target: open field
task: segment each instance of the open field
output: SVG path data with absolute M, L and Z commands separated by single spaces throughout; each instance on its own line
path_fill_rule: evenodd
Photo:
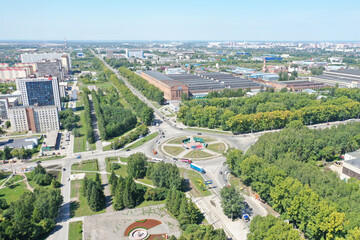
M 17 200 L 21 197 L 23 193 L 27 192 L 31 192 L 26 188 L 26 186 L 24 182 L 20 182 L 8 187 L 6 187 L 2 189 L 0 189 L 0 197 L 5 199 L 6 200 L 8 204 Z

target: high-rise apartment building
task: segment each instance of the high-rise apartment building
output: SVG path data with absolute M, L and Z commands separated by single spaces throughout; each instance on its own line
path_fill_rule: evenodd
M 43 60 L 39 62 L 36 63 L 37 73 L 36 71 L 36 76 L 38 77 L 42 77 L 50 75 L 53 77 L 58 77 L 56 78 L 60 81 L 59 82 L 64 79 L 64 69 L 62 68 L 62 64 L 61 60 L 54 59 L 56 60 Z
M 129 58 L 133 57 L 138 58 L 144 58 L 144 54 L 143 50 L 127 49 L 126 50 L 126 57 Z
M 36 78 L 24 78 L 16 80 L 17 88 L 21 93 L 22 102 L 24 106 L 34 106 L 32 105 L 41 106 L 45 106 L 56 105 L 59 111 L 61 111 L 61 103 L 60 96 L 58 79 L 55 77 L 40 77 Z
M 9 106 L 8 99 L 6 98 L 0 98 L 0 118 L 3 119 L 7 119 L 9 118 L 8 113 Z
M 9 113 L 12 131 L 15 132 L 25 132 L 29 131 L 36 132 L 46 132 L 54 130 L 60 130 L 58 110 L 57 107 L 53 105 L 54 106 L 23 106 L 13 107 L 9 108 Z

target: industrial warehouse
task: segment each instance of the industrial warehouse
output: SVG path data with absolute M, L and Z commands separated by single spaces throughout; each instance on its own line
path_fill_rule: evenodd
M 312 76 L 310 77 L 310 81 L 322 83 L 333 86 L 335 86 L 337 83 L 339 87 L 348 88 L 356 88 L 360 87 L 360 71 L 356 70 L 352 70 L 351 69 L 347 70 L 342 70 L 324 71 L 322 75 L 316 76 Z
M 153 71 L 143 71 L 140 75 L 150 83 L 154 85 L 164 92 L 165 99 L 170 100 L 180 100 L 183 93 L 186 93 L 187 95 L 191 95 L 195 98 L 204 97 L 208 92 L 215 91 L 219 91 L 225 89 L 240 89 L 238 88 L 247 89 L 260 89 L 261 85 L 251 80 L 239 77 L 234 77 L 233 75 L 213 72 L 209 73 L 204 73 L 190 74 L 186 73 L 176 74 L 170 74 L 166 75 L 159 72 Z

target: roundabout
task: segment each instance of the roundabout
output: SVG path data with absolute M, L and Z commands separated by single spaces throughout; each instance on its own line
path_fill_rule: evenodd
M 222 156 L 222 154 L 226 152 L 228 148 L 228 144 L 221 140 L 214 138 L 216 137 L 200 136 L 202 137 L 196 136 L 188 136 L 172 138 L 166 141 L 160 145 L 160 149 L 165 155 L 173 158 L 177 158 L 182 159 L 182 158 L 194 160 L 203 160 L 212 158 Z

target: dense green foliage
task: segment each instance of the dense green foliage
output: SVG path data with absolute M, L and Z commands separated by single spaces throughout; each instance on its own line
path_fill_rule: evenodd
M 145 97 L 149 99 L 157 102 L 161 104 L 164 99 L 164 94 L 160 89 L 155 86 L 151 84 L 146 80 L 140 76 L 139 76 L 132 71 L 124 67 L 120 67 L 118 70 L 120 74 L 128 80 L 131 84 L 133 86 L 143 93 Z
M 329 129 L 319 130 L 311 130 L 298 126 L 285 129 L 279 132 L 266 134 L 260 137 L 258 141 L 243 155 L 241 151 L 237 150 L 230 151 L 227 156 L 228 162 L 233 173 L 241 178 L 245 184 L 249 185 L 266 201 L 282 214 L 283 219 L 287 219 L 305 233 L 309 239 L 330 239 L 354 236 L 359 233 L 360 220 L 359 199 L 360 191 L 359 182 L 353 178 L 347 183 L 339 179 L 334 172 L 322 170 L 313 163 L 318 160 L 330 161 L 340 154 L 360 148 L 360 123 L 350 123 Z
M 244 199 L 240 192 L 232 186 L 230 187 L 224 187 L 222 188 L 220 193 L 221 197 L 221 205 L 225 215 L 230 218 L 233 219 L 237 217 L 241 217 L 242 211 L 244 207 Z
M 125 208 L 133 208 L 137 206 L 143 202 L 144 200 L 144 196 L 146 189 L 144 186 L 135 183 L 132 177 L 129 176 L 125 178 L 124 179 L 121 175 L 120 177 L 112 180 L 112 190 L 114 197 L 114 209 L 117 210 L 121 210 Z
M 304 124 L 323 123 L 321 122 L 335 121 L 358 117 L 360 113 L 360 103 L 356 101 L 349 99 L 345 96 L 338 98 L 323 98 L 318 100 L 315 95 L 280 92 L 273 93 L 269 92 L 262 92 L 253 97 L 244 97 L 233 99 L 226 98 L 200 99 L 190 101 L 186 101 L 179 111 L 178 117 L 185 125 L 215 128 L 220 127 L 224 130 L 230 130 L 234 132 L 243 132 L 258 131 L 282 128 L 294 120 L 299 120 Z
M 18 158 L 19 159 L 26 159 L 31 158 L 32 154 L 36 152 L 37 150 L 36 148 L 32 149 L 16 148 L 15 148 L 11 150 L 11 156 L 14 157 Z
M 55 220 L 63 200 L 59 189 L 35 189 L 34 193 L 27 192 L 22 195 L 18 201 L 12 202 L 8 208 L 2 212 L 2 218 L 0 214 L 0 239 L 8 240 L 13 239 L 40 239 L 45 234 L 51 231 L 55 225 Z
M 44 167 L 43 167 L 39 164 L 38 163 L 36 167 L 35 167 L 34 171 L 30 172 L 29 176 L 28 174 L 28 179 L 30 180 L 34 180 L 37 184 L 41 186 L 45 186 L 50 185 L 54 177 L 48 173 L 46 171 Z
M 16 84 L 10 83 L 1 83 L 0 86 L 0 93 L 3 94 L 8 94 L 16 90 Z
M 97 118 L 98 127 L 100 132 L 101 138 L 106 140 L 107 139 L 118 136 L 126 132 L 135 127 L 137 121 L 136 117 L 130 109 L 126 109 L 118 100 L 119 99 L 119 95 L 115 89 L 111 89 L 104 94 L 100 88 L 97 93 L 93 90 L 91 91 L 92 99 Z
M 142 124 L 143 125 L 138 126 L 135 130 L 126 135 L 121 137 L 121 138 L 116 140 L 111 143 L 111 148 L 115 150 L 120 148 L 127 144 L 132 142 L 136 140 L 141 136 L 145 136 L 148 134 L 149 130 L 146 125 Z
M 73 109 L 68 108 L 63 111 L 59 112 L 59 115 L 60 121 L 62 125 L 65 129 L 69 131 L 73 129 L 80 120 L 80 117 L 77 115 L 75 115 Z
M 104 72 L 111 83 L 114 85 L 121 95 L 130 105 L 134 110 L 141 122 L 148 125 L 150 124 L 153 118 L 153 109 L 149 107 L 136 96 L 131 91 L 124 83 L 124 82 L 117 78 L 116 74 L 114 73 L 100 62 Z
M 101 184 L 100 176 L 97 172 L 95 180 L 89 179 L 85 176 L 83 180 L 82 193 L 86 198 L 89 206 L 92 211 L 98 211 L 104 208 L 105 206 L 105 197 Z
M 184 190 L 185 186 L 184 180 L 180 175 L 179 169 L 176 165 L 169 163 L 160 162 L 155 164 L 150 164 L 147 170 L 146 175 L 146 176 L 154 182 L 155 186 L 163 188 L 174 188 L 178 190 Z
M 203 225 L 189 224 L 178 239 L 179 240 L 226 240 L 228 239 L 223 229 L 217 229 L 215 230 L 212 225 Z M 176 240 L 176 238 L 168 238 L 171 240 Z
M 176 217 L 179 222 L 180 225 L 183 230 L 190 224 L 199 224 L 203 221 L 203 216 L 200 211 L 195 205 L 192 201 L 187 198 L 186 197 L 184 193 L 173 188 L 169 190 L 169 191 L 166 198 L 166 202 L 165 206 L 168 211 L 174 216 Z
M 131 63 L 125 58 L 116 59 L 114 58 L 106 58 L 105 61 L 111 66 L 116 69 L 120 67 L 130 68 L 140 64 L 132 63 Z
M 128 157 L 127 170 L 128 174 L 133 178 L 141 178 L 145 177 L 147 169 L 147 158 L 145 154 L 143 153 L 137 153 L 133 154 Z
M 298 240 L 302 239 L 298 231 L 294 230 L 291 225 L 271 215 L 267 215 L 266 217 L 262 217 L 258 215 L 253 218 L 250 225 L 250 232 L 247 237 L 248 240 L 260 240 L 258 239 L 267 240 Z
M 95 138 L 92 123 L 91 114 L 91 110 L 88 94 L 90 94 L 89 90 L 86 88 L 83 92 L 82 101 L 83 99 L 84 107 L 84 122 L 81 123 L 85 126 L 85 132 L 86 138 L 89 143 L 93 143 L 95 142 Z
M 217 98 L 221 98 L 228 97 L 226 98 L 236 97 L 240 97 L 244 96 L 247 91 L 250 91 L 248 90 L 244 90 L 240 88 L 235 90 L 231 89 L 225 89 L 221 91 L 212 91 L 208 93 L 205 97 L 208 99 Z

